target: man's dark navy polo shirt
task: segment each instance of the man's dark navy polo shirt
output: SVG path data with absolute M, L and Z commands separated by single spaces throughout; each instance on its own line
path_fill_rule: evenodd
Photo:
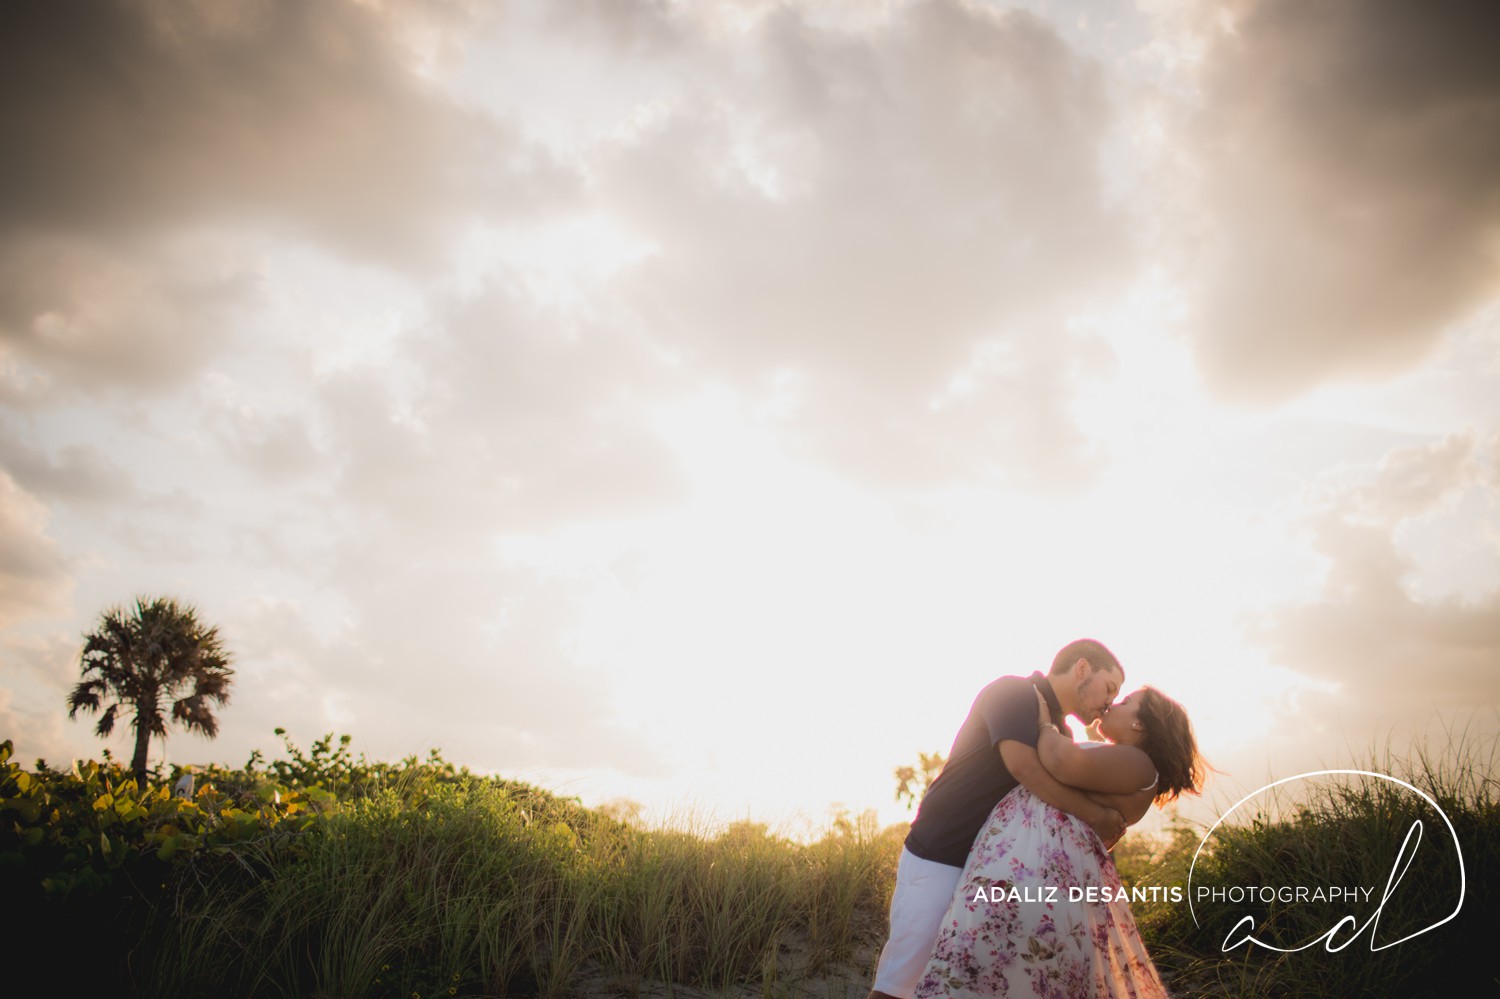
M 997 679 L 980 691 L 957 735 L 943 770 L 925 793 L 904 845 L 919 858 L 962 868 L 977 834 L 1000 799 L 1019 783 L 1005 766 L 997 747 L 1002 740 L 1011 739 L 1035 748 L 1038 740 L 1036 689 L 1041 691 L 1051 711 L 1053 722 L 1062 732 L 1067 732 L 1061 707 L 1049 681 L 1038 671 L 1027 677 L 1008 676 Z

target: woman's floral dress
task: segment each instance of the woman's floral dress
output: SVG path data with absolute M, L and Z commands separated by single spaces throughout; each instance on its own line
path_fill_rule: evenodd
M 915 998 L 1034 996 L 1062 999 L 1097 997 L 1163 997 L 1167 994 L 1141 940 L 1128 902 L 1118 900 L 1122 882 L 1100 839 L 1086 823 L 1043 802 L 1022 785 L 1005 795 L 976 839 Z M 1073 899 L 1069 888 L 1096 886 L 1096 896 L 1110 896 L 1110 902 Z

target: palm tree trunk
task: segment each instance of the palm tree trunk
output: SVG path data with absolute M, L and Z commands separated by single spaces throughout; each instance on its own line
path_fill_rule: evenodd
M 134 755 L 132 761 L 132 768 L 139 789 L 143 791 L 146 787 L 148 751 L 151 729 L 148 720 L 138 715 L 136 727 L 136 743 Z

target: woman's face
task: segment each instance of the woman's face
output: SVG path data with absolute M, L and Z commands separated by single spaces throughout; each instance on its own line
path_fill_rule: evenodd
M 1136 690 L 1121 699 L 1110 707 L 1104 715 L 1099 727 L 1102 734 L 1112 742 L 1129 745 L 1138 745 L 1143 739 L 1142 723 L 1139 718 L 1139 709 L 1143 695 L 1141 690 Z

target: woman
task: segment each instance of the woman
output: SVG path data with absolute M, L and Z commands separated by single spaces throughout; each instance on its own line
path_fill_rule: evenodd
M 1104 844 L 1086 823 L 1041 801 L 1023 785 L 1003 797 L 975 841 L 915 998 L 1016 996 L 1097 997 L 1159 997 L 1167 995 L 1142 943 L 1116 870 Z M 1129 825 L 1141 819 L 1152 800 L 1162 805 L 1185 791 L 1198 793 L 1204 770 L 1189 721 L 1180 705 L 1150 687 L 1143 687 L 1109 709 L 1098 728 L 1109 743 L 1074 743 L 1051 726 L 1047 708 L 1040 695 L 1038 753 L 1044 766 L 1060 781 L 1098 795 L 1119 809 Z

